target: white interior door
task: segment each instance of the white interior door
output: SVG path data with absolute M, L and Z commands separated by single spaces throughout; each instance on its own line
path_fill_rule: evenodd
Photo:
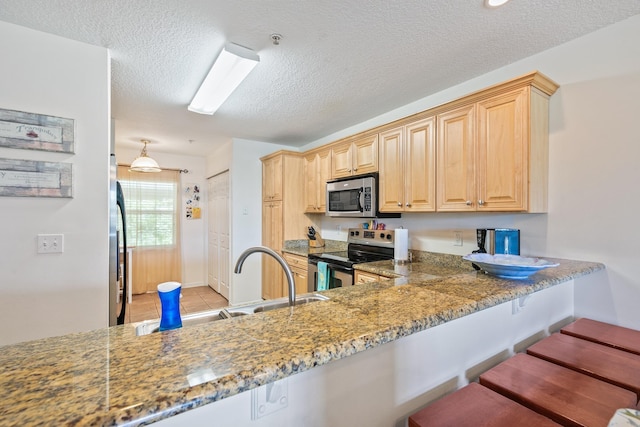
M 229 206 L 230 202 L 229 197 L 229 173 L 227 172 L 218 176 L 220 181 L 217 201 L 219 217 L 218 227 L 219 243 L 219 255 L 218 259 L 219 265 L 219 280 L 220 288 L 219 293 L 228 300 L 229 298 L 229 280 L 230 252 L 230 229 Z
M 215 195 L 216 191 L 216 181 L 214 177 L 207 180 L 208 199 L 208 285 L 217 292 L 219 292 L 219 270 L 218 265 L 219 239 L 216 224 L 217 214 L 215 209 L 216 205 Z
M 210 287 L 223 296 L 228 299 L 229 297 L 229 267 L 230 263 L 229 232 L 230 227 L 229 208 L 229 173 L 225 172 L 208 179 L 208 208 L 209 213 L 208 228 L 208 247 L 209 251 L 208 258 L 208 282 Z

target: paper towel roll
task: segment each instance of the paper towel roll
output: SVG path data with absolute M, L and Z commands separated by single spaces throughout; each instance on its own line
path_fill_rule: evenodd
M 408 229 L 395 229 L 394 254 L 394 260 L 399 261 L 408 261 Z

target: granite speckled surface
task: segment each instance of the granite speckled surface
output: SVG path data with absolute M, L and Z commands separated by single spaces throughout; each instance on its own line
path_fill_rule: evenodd
M 336 252 L 342 252 L 347 250 L 347 242 L 324 239 L 325 246 L 321 247 L 310 247 L 307 239 L 302 240 L 291 240 L 285 241 L 282 251 L 302 256 L 306 256 L 311 253 Z
M 600 263 L 559 260 L 560 266 L 536 273 L 530 279 L 515 281 L 496 278 L 472 270 L 456 259 L 442 259 L 434 255 L 403 267 L 401 272 L 389 261 L 357 265 L 359 269 L 385 275 L 392 273 L 401 277 L 390 280 L 323 292 L 329 300 L 137 337 L 133 325 L 125 325 L 2 347 L 0 353 L 0 425 L 144 425 L 368 349 L 501 303 L 604 268 Z

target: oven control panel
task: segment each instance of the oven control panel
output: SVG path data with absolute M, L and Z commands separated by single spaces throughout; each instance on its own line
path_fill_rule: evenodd
M 348 242 L 351 243 L 366 244 L 376 246 L 394 246 L 394 230 L 379 230 L 357 229 L 349 229 Z

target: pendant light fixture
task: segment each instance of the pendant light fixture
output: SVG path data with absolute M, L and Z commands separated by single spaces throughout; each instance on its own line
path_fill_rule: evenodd
M 510 0 L 485 0 L 485 3 L 486 7 L 491 8 L 496 8 L 501 6 L 507 3 Z
M 259 61 L 259 56 L 252 50 L 236 44 L 231 43 L 227 43 L 213 65 L 189 106 L 188 110 L 197 113 L 211 115 L 220 107 L 251 71 L 255 67 Z
M 157 162 L 153 158 L 148 157 L 147 152 L 147 144 L 150 142 L 147 140 L 140 140 L 144 145 L 139 157 L 134 160 L 131 165 L 129 170 L 135 172 L 145 172 L 145 173 L 162 172 Z

